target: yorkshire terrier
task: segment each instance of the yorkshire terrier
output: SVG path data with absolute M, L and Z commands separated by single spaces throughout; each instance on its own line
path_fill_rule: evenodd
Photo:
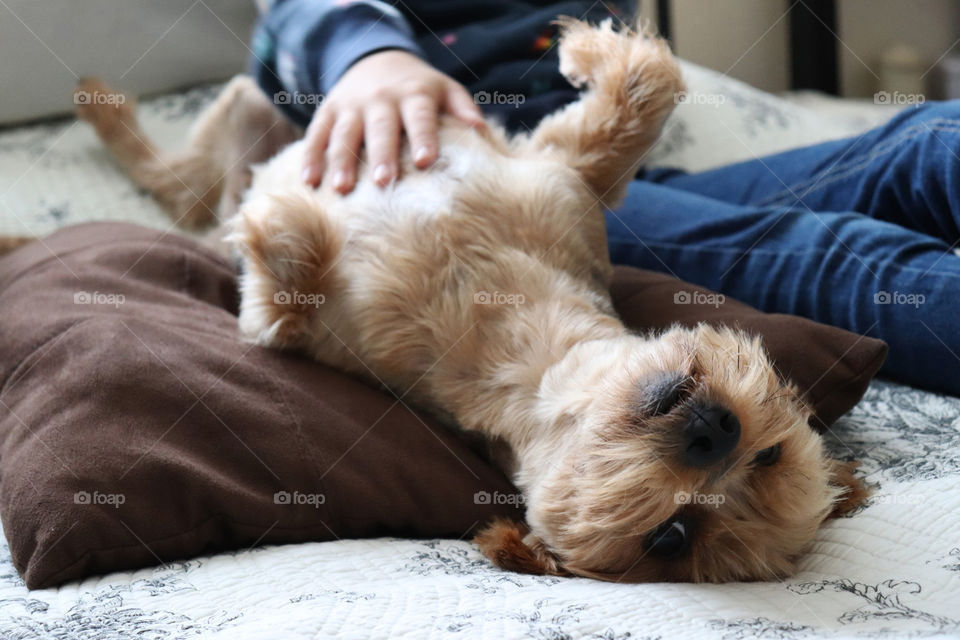
M 866 495 L 850 466 L 830 458 L 795 387 L 778 377 L 759 340 L 723 327 L 675 328 L 657 336 L 635 335 L 615 316 L 608 291 L 610 272 L 603 211 L 617 206 L 683 89 L 678 66 L 663 42 L 648 34 L 565 19 L 559 51 L 561 73 L 583 92 L 578 101 L 547 117 L 530 134 L 511 137 L 495 124 L 482 132 L 446 118 L 442 123 L 440 160 L 428 171 L 418 171 L 407 160 L 400 180 L 378 189 L 364 166 L 357 188 L 347 196 L 301 184 L 302 136 L 247 77 L 235 78 L 197 122 L 185 151 L 159 152 L 137 126 L 132 100 L 120 105 L 88 101 L 78 107 L 134 181 L 149 190 L 182 225 L 221 224 L 242 260 L 240 331 L 255 344 L 302 351 L 324 363 L 381 384 L 458 427 L 506 442 L 511 454 L 508 469 L 525 498 L 527 523 L 496 521 L 475 538 L 494 564 L 517 571 L 639 582 L 765 580 L 788 574 L 825 519 L 855 507 Z M 113 92 L 97 80 L 86 80 L 79 91 Z

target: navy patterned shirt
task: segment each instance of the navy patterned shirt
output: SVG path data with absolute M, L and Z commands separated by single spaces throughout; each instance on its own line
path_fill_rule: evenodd
M 600 2 L 588 0 L 543 1 L 471 0 L 330 0 L 270 0 L 254 34 L 250 70 L 262 88 L 293 121 L 305 127 L 326 93 L 352 64 L 366 55 L 386 49 L 399 49 L 411 52 L 466 86 L 485 113 L 500 118 L 512 131 L 534 127 L 541 117 L 576 98 L 577 93 L 559 73 L 556 46 L 557 29 L 551 22 L 563 14 L 595 22 L 607 17 L 632 22 L 633 1 Z

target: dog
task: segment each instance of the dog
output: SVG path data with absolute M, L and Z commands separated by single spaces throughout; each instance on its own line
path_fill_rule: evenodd
M 791 383 L 780 379 L 757 338 L 722 327 L 674 328 L 656 336 L 634 335 L 615 316 L 608 290 L 611 268 L 606 243 L 603 208 L 616 208 L 684 88 L 678 66 L 665 43 L 646 32 L 563 19 L 559 47 L 560 71 L 582 91 L 580 99 L 546 118 L 530 133 L 511 137 L 494 123 L 480 131 L 447 118 L 441 122 L 441 156 L 430 170 L 418 171 L 407 160 L 400 179 L 381 190 L 363 166 L 357 188 L 347 196 L 302 185 L 303 132 L 288 123 L 248 77 L 234 78 L 195 124 L 187 149 L 160 153 L 137 125 L 133 101 L 79 104 L 78 116 L 91 123 L 122 167 L 184 226 L 214 225 L 242 259 L 240 332 L 257 345 L 302 351 L 319 361 L 381 385 L 458 427 L 507 444 L 510 454 L 504 464 L 526 501 L 526 522 L 494 521 L 475 538 L 484 554 L 501 568 L 534 574 L 575 575 L 617 582 L 764 580 L 788 575 L 824 520 L 852 510 L 867 496 L 851 465 L 830 458 L 821 437 L 808 426 L 810 412 Z M 85 80 L 78 89 L 89 93 L 114 91 L 97 80 Z

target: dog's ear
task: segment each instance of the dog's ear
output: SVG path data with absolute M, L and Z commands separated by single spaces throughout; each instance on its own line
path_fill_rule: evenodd
M 506 519 L 496 519 L 473 539 L 483 553 L 497 566 L 506 570 L 527 574 L 564 576 L 569 575 L 560 565 L 559 560 L 549 551 L 541 540 L 532 534 L 526 524 Z
M 835 503 L 833 510 L 828 517 L 839 517 L 850 513 L 863 504 L 872 492 L 871 488 L 860 478 L 855 476 L 854 471 L 859 467 L 859 462 L 852 462 L 832 461 L 831 484 L 842 489 L 842 492 Z

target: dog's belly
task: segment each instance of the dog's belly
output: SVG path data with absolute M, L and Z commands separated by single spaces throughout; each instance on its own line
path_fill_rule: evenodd
M 587 216 L 595 201 L 584 198 L 583 187 L 566 166 L 544 158 L 514 157 L 476 133 L 457 129 L 442 131 L 441 155 L 433 167 L 422 172 L 406 164 L 402 179 L 382 189 L 372 183 L 367 167 L 362 168 L 357 187 L 348 196 L 339 196 L 326 187 L 309 193 L 343 242 L 330 268 L 335 274 L 335 290 L 325 291 L 325 302 L 312 312 L 308 351 L 320 361 L 385 384 L 416 399 L 429 398 L 431 375 L 470 381 L 478 375 L 471 367 L 491 339 L 485 328 L 526 312 L 525 302 L 550 298 L 568 272 L 579 278 L 607 265 L 601 215 Z M 297 142 L 257 171 L 251 192 L 286 192 L 298 184 L 304 144 Z M 601 250 L 590 244 L 599 222 Z
M 484 212 L 465 210 L 462 204 L 463 189 L 498 172 L 490 154 L 470 145 L 447 145 L 432 168 L 423 172 L 408 167 L 403 179 L 382 189 L 363 178 L 354 191 L 327 210 L 346 233 L 342 257 L 337 270 L 350 292 L 340 307 L 319 309 L 317 320 L 337 323 L 336 333 L 352 335 L 346 360 L 362 358 L 362 368 L 401 395 L 410 391 L 411 399 L 431 406 L 428 371 L 441 372 L 446 377 L 473 377 L 476 372 L 464 370 L 465 353 L 477 347 L 468 335 L 486 309 L 478 307 L 476 296 L 497 292 L 518 293 L 519 285 L 512 283 L 514 271 L 530 269 L 529 256 L 508 246 L 510 242 L 497 236 L 507 230 Z M 314 352 L 321 359 L 326 359 L 332 345 L 336 338 Z M 523 174 L 522 163 L 515 163 L 512 174 Z
M 491 168 L 491 157 L 465 146 L 453 146 L 444 148 L 439 158 L 430 169 L 421 171 L 407 167 L 404 178 L 383 188 L 377 186 L 368 179 L 361 179 L 356 188 L 344 199 L 342 207 L 334 207 L 331 213 L 340 217 L 341 222 L 346 228 L 361 230 L 366 233 L 377 233 L 381 227 L 392 227 L 415 220 L 426 225 L 438 217 L 452 215 L 454 191 L 470 175 L 481 175 L 489 172 Z
M 360 163 L 356 187 L 346 196 L 335 195 L 326 185 L 314 193 L 329 215 L 347 225 L 359 222 L 364 224 L 391 223 L 408 216 L 429 217 L 449 212 L 452 196 L 456 188 L 471 176 L 483 175 L 490 172 L 496 161 L 524 164 L 521 160 L 504 157 L 480 136 L 473 132 L 456 129 L 441 132 L 441 152 L 436 162 L 426 170 L 415 169 L 409 159 L 409 151 L 405 148 L 401 157 L 401 179 L 383 188 L 376 186 L 371 179 L 371 168 L 364 162 Z M 300 170 L 306 145 L 303 139 L 286 147 L 270 161 L 255 168 L 251 192 L 281 193 L 300 185 Z

